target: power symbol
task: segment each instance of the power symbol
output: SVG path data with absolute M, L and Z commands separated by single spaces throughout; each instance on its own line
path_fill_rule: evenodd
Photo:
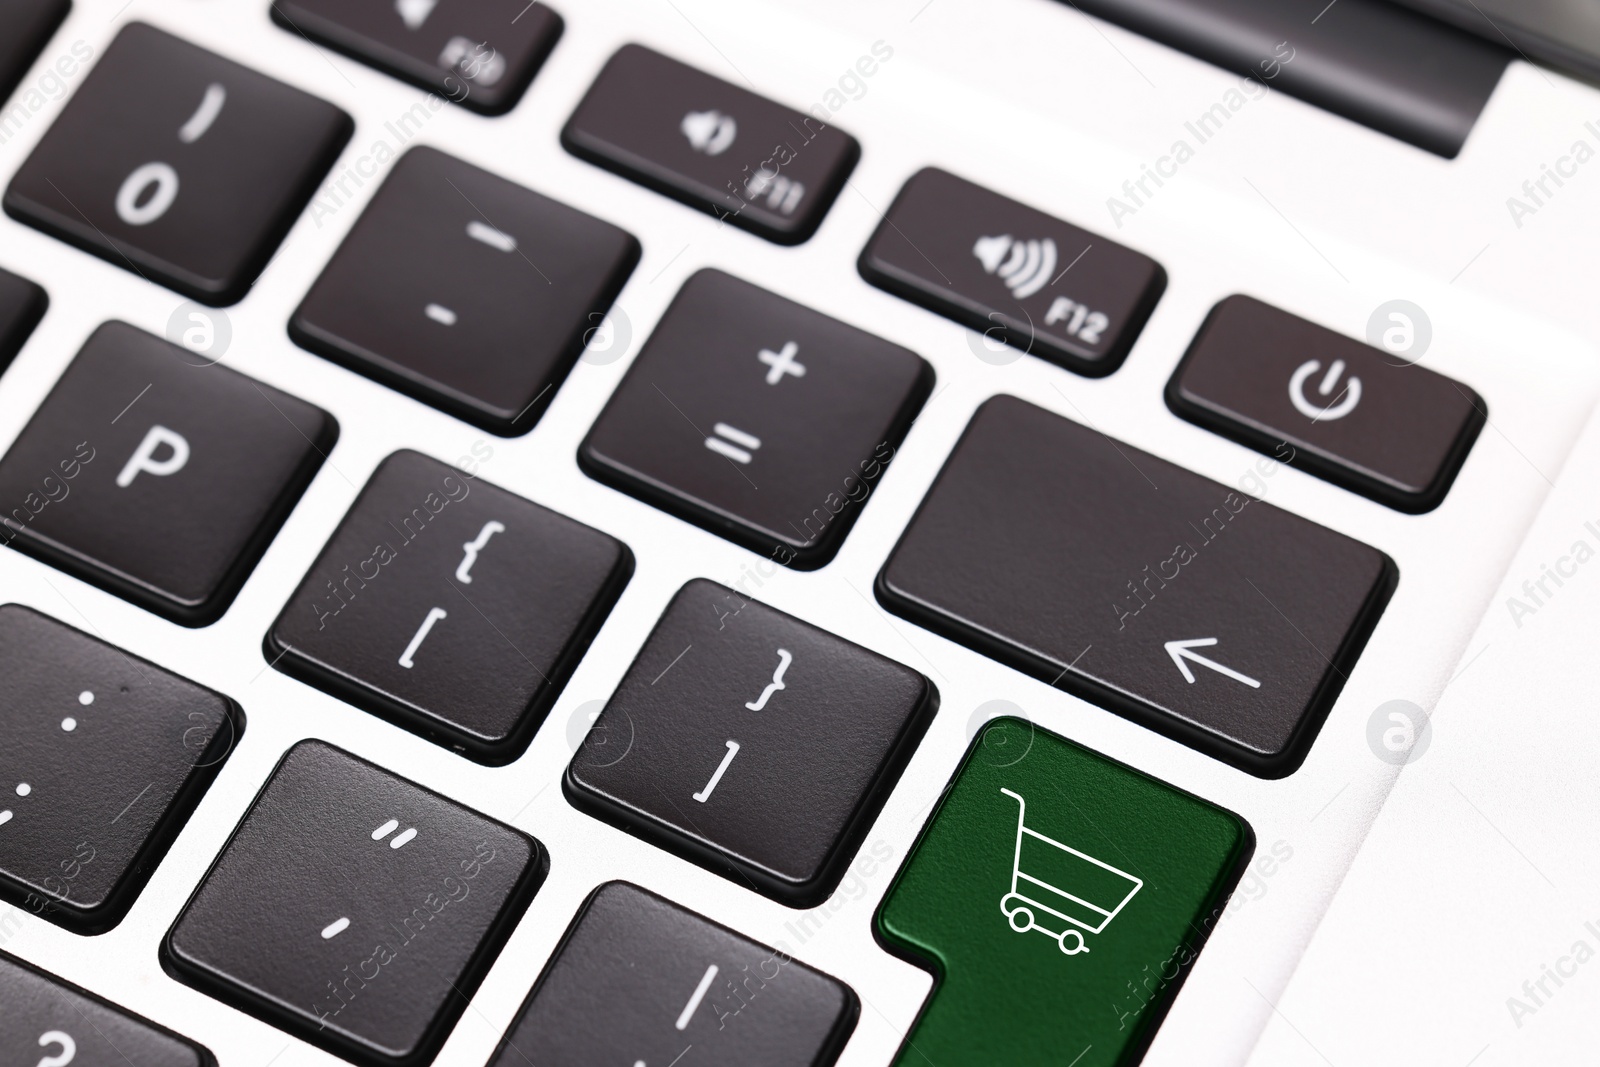
M 1288 389 L 1290 400 L 1298 411 L 1314 422 L 1338 420 L 1351 413 L 1359 403 L 1362 393 L 1362 386 L 1359 378 L 1351 376 L 1344 389 L 1335 399 L 1320 406 L 1305 396 L 1305 384 L 1321 367 L 1319 360 L 1309 360 L 1300 366 L 1291 377 Z M 1346 369 L 1344 360 L 1335 360 L 1316 388 L 1319 397 L 1329 397 Z

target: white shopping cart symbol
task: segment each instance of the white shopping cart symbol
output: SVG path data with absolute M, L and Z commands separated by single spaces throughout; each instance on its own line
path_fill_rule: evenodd
M 1026 800 L 1019 794 L 1003 787 L 1001 792 L 1019 802 L 1019 812 L 1010 891 L 1001 898 L 1000 906 L 1012 929 L 1021 934 L 1035 929 L 1056 940 L 1062 952 L 1071 955 L 1090 951 L 1080 930 L 1099 935 L 1143 886 L 1142 880 L 1026 827 L 1025 818 Z M 1045 914 L 1065 923 L 1059 931 L 1038 923 Z

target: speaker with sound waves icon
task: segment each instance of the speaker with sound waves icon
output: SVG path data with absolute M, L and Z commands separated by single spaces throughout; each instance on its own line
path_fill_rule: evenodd
M 1038 292 L 1050 281 L 1057 262 L 1057 248 L 1052 239 L 1018 241 L 1007 234 L 993 237 L 982 237 L 974 244 L 973 253 L 984 266 L 986 273 L 999 276 L 1017 299 L 1024 300 Z

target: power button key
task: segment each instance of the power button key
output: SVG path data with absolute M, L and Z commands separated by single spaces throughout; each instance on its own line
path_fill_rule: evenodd
M 1179 416 L 1400 511 L 1416 515 L 1436 508 L 1443 500 L 1488 417 L 1485 402 L 1466 385 L 1247 296 L 1234 295 L 1214 306 L 1167 386 L 1167 405 Z

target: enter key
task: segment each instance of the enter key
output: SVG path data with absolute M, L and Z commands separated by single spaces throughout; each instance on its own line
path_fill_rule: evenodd
M 896 1066 L 988 1064 L 1105 1067 L 1137 1062 L 1151 1040 L 1254 848 L 1249 824 L 1231 813 L 1017 719 L 1002 717 L 982 729 L 878 911 L 874 930 L 887 948 L 935 972 L 935 989 L 902 1048 Z

